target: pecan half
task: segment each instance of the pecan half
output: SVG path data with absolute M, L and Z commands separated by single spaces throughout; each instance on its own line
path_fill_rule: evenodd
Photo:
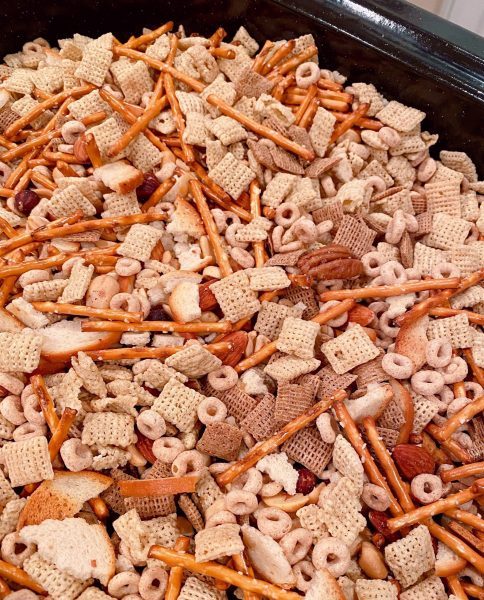
M 349 279 L 360 275 L 363 271 L 363 266 L 360 260 L 354 258 L 350 250 L 342 245 L 333 244 L 322 248 L 308 252 L 301 256 L 297 264 L 303 274 L 314 276 L 321 280 L 340 279 Z

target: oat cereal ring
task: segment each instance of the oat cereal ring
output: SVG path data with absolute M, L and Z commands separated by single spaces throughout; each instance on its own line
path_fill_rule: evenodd
M 293 572 L 296 578 L 296 588 L 305 593 L 309 590 L 313 578 L 315 573 L 315 569 L 313 565 L 310 561 L 306 560 L 302 560 L 297 563 L 293 566 Z
M 372 194 L 376 192 L 380 193 L 386 190 L 386 184 L 384 180 L 380 176 L 376 175 L 373 175 L 364 180 L 364 182 L 367 188 L 372 188 Z
M 18 532 L 6 534 L 1 543 L 1 551 L 2 559 L 18 567 L 22 567 L 24 561 L 36 551 L 35 543 L 25 543 L 22 541 Z
M 378 132 L 379 137 L 381 138 L 383 142 L 389 146 L 389 148 L 393 148 L 399 144 L 401 140 L 400 134 L 394 129 L 387 126 L 383 126 Z
M 292 520 L 288 513 L 274 507 L 269 507 L 258 510 L 256 514 L 257 526 L 262 533 L 268 535 L 274 539 L 279 540 L 291 530 L 292 524 Z
M 328 569 L 334 577 L 339 577 L 345 574 L 350 565 L 351 559 L 350 551 L 347 545 L 338 539 L 332 537 L 320 540 L 314 547 L 312 555 L 312 560 L 313 564 L 316 569 Z
M 231 489 L 239 489 L 250 492 L 255 494 L 259 493 L 262 487 L 263 483 L 263 478 L 262 474 L 258 469 L 254 468 L 251 468 L 233 481 Z
M 449 418 L 460 411 L 466 406 L 472 403 L 472 400 L 466 397 L 458 397 L 448 404 L 446 412 L 447 418 Z
M 466 395 L 470 397 L 473 400 L 484 394 L 484 389 L 481 385 L 476 382 L 468 381 L 470 382 L 464 382 L 465 392 L 466 390 Z
M 295 528 L 280 539 L 279 543 L 289 563 L 293 565 L 305 558 L 311 548 L 313 541 L 313 536 L 307 529 L 301 528 Z
M 226 524 L 237 523 L 236 516 L 231 512 L 227 510 L 219 510 L 210 515 L 206 520 L 205 525 L 206 528 L 215 527 L 219 525 Z
M 124 277 L 126 276 L 137 275 L 141 270 L 141 264 L 138 260 L 130 258 L 123 258 L 118 259 L 115 266 L 115 272 L 119 275 Z
M 233 248 L 237 247 L 238 248 L 246 249 L 248 246 L 248 242 L 240 242 L 236 240 L 236 234 L 238 230 L 246 227 L 242 223 L 233 223 L 226 228 L 225 235 L 225 239 L 228 245 Z
M 258 505 L 258 500 L 256 495 L 250 492 L 239 490 L 230 490 L 225 497 L 225 508 L 237 516 L 248 515 L 254 512 Z
M 151 440 L 156 440 L 162 437 L 166 432 L 166 424 L 164 419 L 157 411 L 150 409 L 148 409 L 141 412 L 136 419 L 136 424 L 139 431 L 146 437 Z
M 396 379 L 406 379 L 412 376 L 414 365 L 411 359 L 404 355 L 392 352 L 387 352 L 382 359 L 381 365 L 383 369 L 387 374 Z
M 303 242 L 305 244 L 310 244 L 314 243 L 317 239 L 317 228 L 315 224 L 312 220 L 305 218 L 301 218 L 292 226 L 291 230 L 299 241 Z
M 390 338 L 396 338 L 400 329 L 399 327 L 390 325 L 391 322 L 394 322 L 388 310 L 382 314 L 379 319 L 379 325 L 382 333 L 386 336 Z
M 172 464 L 176 457 L 185 450 L 185 446 L 181 440 L 175 437 L 163 437 L 154 441 L 152 448 L 152 451 L 155 457 L 165 464 Z
M 321 76 L 320 74 L 320 70 L 317 64 L 313 62 L 304 62 L 297 67 L 295 73 L 296 86 L 305 89 L 309 88 L 313 84 L 317 83 Z
M 291 202 L 284 202 L 276 208 L 274 220 L 277 226 L 281 226 L 287 229 L 297 221 L 300 217 L 300 212 L 299 208 L 295 203 Z
M 217 228 L 218 234 L 223 234 L 226 230 L 228 226 L 224 211 L 218 208 L 215 208 L 210 211 L 212 215 Z
M 33 392 L 29 395 L 22 394 L 21 401 L 25 417 L 27 421 L 35 425 L 41 425 L 45 424 L 45 418 L 37 396 Z
M 445 383 L 443 375 L 439 372 L 427 370 L 421 370 L 411 376 L 411 385 L 413 390 L 417 393 L 426 396 L 437 394 L 442 390 Z
M 445 383 L 447 384 L 451 384 L 460 382 L 464 380 L 468 373 L 468 366 L 466 361 L 462 357 L 456 356 L 451 359 L 451 361 L 443 368 L 439 369 L 439 371 L 442 375 Z
M 444 368 L 451 362 L 452 356 L 452 344 L 445 338 L 436 338 L 429 341 L 426 347 L 426 359 L 429 366 L 436 368 Z
M 462 431 L 458 431 L 453 434 L 452 433 L 451 439 L 458 443 L 461 447 L 468 450 L 471 449 L 474 444 L 474 443 L 470 435 Z
M 0 414 L 6 419 L 16 426 L 20 425 L 26 422 L 27 420 L 23 412 L 21 400 L 19 396 L 9 395 L 2 400 L 0 404 Z
M 139 582 L 139 594 L 143 600 L 161 600 L 164 596 L 168 580 L 168 575 L 166 570 L 161 567 L 146 567 L 142 573 Z
M 2 388 L 9 393 L 17 396 L 21 395 L 25 387 L 24 383 L 18 378 L 14 376 L 7 373 L 0 373 L 0 388 Z
M 260 494 L 263 498 L 266 497 L 271 497 L 275 496 L 281 492 L 283 488 L 282 484 L 274 481 L 263 484 L 261 489 Z
M 217 398 L 212 396 L 204 399 L 200 402 L 197 408 L 197 414 L 200 421 L 205 425 L 224 421 L 227 416 L 227 408 L 225 404 Z
M 109 307 L 114 310 L 124 310 L 128 312 L 140 312 L 141 306 L 139 299 L 131 293 L 123 292 L 114 295 L 110 300 Z
M 253 268 L 255 265 L 255 260 L 253 256 L 246 250 L 242 248 L 230 248 L 229 253 L 232 259 L 240 265 L 243 269 Z
M 46 434 L 47 429 L 45 425 L 36 424 L 28 422 L 26 422 L 17 427 L 13 432 L 12 435 L 14 441 L 21 441 L 29 439 L 35 437 L 42 436 Z
M 390 261 L 382 264 L 380 271 L 380 275 L 385 285 L 395 285 L 407 282 L 407 275 L 405 269 L 402 264 L 396 261 Z
M 363 487 L 362 496 L 361 495 L 362 500 L 370 509 L 383 512 L 387 510 L 390 505 L 390 499 L 386 490 L 380 486 L 370 483 L 365 483 Z
M 434 279 L 447 278 L 460 277 L 461 273 L 460 269 L 455 265 L 451 263 L 443 261 L 437 264 L 432 268 L 431 273 L 431 277 L 436 278 Z
M 411 482 L 411 491 L 413 496 L 422 504 L 429 504 L 438 500 L 442 497 L 443 491 L 443 485 L 440 477 L 429 473 L 424 473 L 414 477 Z
M 207 465 L 205 458 L 199 451 L 191 449 L 193 450 L 185 450 L 177 455 L 171 466 L 171 469 L 174 476 L 179 477 L 190 475 L 192 476 L 199 475 Z
M 328 326 L 337 328 L 343 326 L 348 320 L 348 314 L 349 313 L 345 312 L 338 317 L 327 322 Z M 320 304 L 320 311 L 325 311 L 340 304 L 339 301 L 334 300 L 330 301 Z
M 115 598 L 122 598 L 129 594 L 135 594 L 139 591 L 140 576 L 138 573 L 131 571 L 126 571 L 114 575 L 108 584 L 108 593 Z
M 0 161 L 0 183 L 3 185 L 7 179 L 8 179 L 12 172 L 12 169 L 5 163 Z
M 361 261 L 363 264 L 364 273 L 369 277 L 375 277 L 379 276 L 381 272 L 381 268 L 388 260 L 385 255 L 380 252 L 376 251 L 372 251 L 362 256 Z
M 402 236 L 406 229 L 406 221 L 404 212 L 400 209 L 398 209 L 394 212 L 393 216 L 388 224 L 387 229 L 385 236 L 385 242 L 392 244 L 397 244 L 401 241 Z
M 316 425 L 319 432 L 324 443 L 333 444 L 336 439 L 336 432 L 333 426 L 333 420 L 331 414 L 328 412 L 320 414 L 316 421 Z
M 89 446 L 82 444 L 81 440 L 74 438 L 70 438 L 63 443 L 60 450 L 61 457 L 67 469 L 74 472 L 90 469 L 93 462 L 93 454 Z

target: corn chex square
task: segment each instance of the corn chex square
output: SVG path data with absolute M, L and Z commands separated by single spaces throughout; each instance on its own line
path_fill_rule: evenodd
M 82 59 L 75 72 L 75 76 L 80 79 L 92 84 L 100 88 L 104 82 L 112 62 L 113 53 L 109 50 L 93 44 L 88 44 L 84 49 Z
M 25 330 L 19 333 L 0 332 L 0 372 L 16 372 L 31 373 L 38 366 L 40 359 L 41 348 L 43 340 L 41 335 L 32 331 Z
M 316 339 L 320 329 L 320 325 L 314 322 L 292 317 L 287 317 L 284 321 L 278 338 L 276 342 L 276 346 L 279 351 L 296 356 L 303 359 L 309 359 L 314 357 L 314 347 Z
M 361 326 L 357 324 L 336 338 L 330 340 L 322 345 L 321 349 L 334 370 L 338 374 L 343 374 L 351 370 L 357 366 L 365 363 L 375 358 L 379 355 L 379 350 L 374 344 Z
M 140 61 L 130 62 L 132 61 L 120 59 L 111 65 L 111 71 L 124 96 L 124 100 L 129 103 L 135 104 L 139 104 L 143 94 L 152 90 L 153 86 L 153 81 L 150 75 L 148 67 L 144 62 Z
M 273 291 L 287 288 L 291 285 L 291 281 L 287 276 L 285 270 L 279 267 L 263 267 L 261 268 L 255 268 L 248 270 L 249 284 L 250 289 L 254 291 Z
M 255 176 L 254 172 L 243 162 L 239 160 L 229 151 L 217 166 L 209 171 L 210 178 L 216 183 L 236 201 L 245 189 L 246 190 Z
M 309 131 L 309 136 L 314 150 L 319 157 L 324 157 L 326 153 L 334 127 L 336 120 L 335 116 L 329 111 L 322 107 L 319 107 L 313 120 L 313 122 Z
M 89 445 L 106 446 L 111 445 L 125 448 L 136 441 L 136 436 L 134 430 L 134 418 L 130 415 L 111 412 L 101 412 L 99 413 L 88 413 L 84 419 L 82 435 L 82 443 Z
M 120 194 L 115 192 L 104 194 L 104 212 L 100 215 L 104 218 L 108 217 L 125 216 L 136 214 L 140 214 L 141 210 L 137 199 L 136 192 L 134 190 L 126 194 Z
M 295 356 L 285 355 L 274 356 L 264 369 L 264 372 L 277 381 L 282 382 L 291 381 L 300 376 L 311 372 L 320 366 L 321 362 L 315 358 L 303 359 Z
M 398 591 L 396 586 L 392 582 L 377 579 L 375 580 L 371 580 L 357 579 L 355 589 L 358 599 L 359 600 L 398 600 Z
M 133 165 L 136 168 L 145 173 L 153 170 L 156 166 L 160 164 L 162 155 L 159 149 L 144 135 L 140 134 L 135 139 L 127 148 L 127 157 Z
M 119 154 L 112 158 L 107 155 L 107 153 L 111 146 L 123 135 L 127 128 L 126 123 L 121 123 L 119 119 L 115 117 L 111 117 L 89 129 L 89 133 L 93 135 L 102 159 L 104 163 L 117 161 L 126 156 L 128 151 L 125 147 Z
M 230 556 L 244 551 L 244 545 L 240 536 L 240 526 L 236 524 L 227 523 L 199 531 L 195 537 L 195 558 L 196 562 L 203 562 L 211 560 L 216 560 L 225 556 Z
M 226 319 L 232 322 L 251 316 L 259 310 L 261 306 L 256 293 L 249 288 L 249 276 L 243 271 L 239 271 L 223 279 L 212 284 L 209 288 L 215 296 Z
M 473 331 L 469 324 L 469 320 L 466 314 L 460 314 L 446 318 L 437 318 L 430 321 L 427 331 L 427 335 L 430 340 L 438 338 L 443 338 L 448 339 L 454 348 L 467 348 L 472 346 L 473 338 Z
M 85 266 L 82 259 L 75 261 L 70 274 L 67 284 L 62 293 L 60 300 L 61 302 L 70 303 L 75 303 L 83 299 L 90 284 L 95 269 L 94 265 L 89 265 Z
M 423 525 L 420 525 L 403 538 L 386 546 L 384 553 L 386 561 L 395 576 L 405 589 L 417 582 L 420 577 L 434 567 L 435 563 L 435 556 L 433 548 L 431 536 L 427 527 Z
M 212 134 L 221 141 L 224 146 L 228 146 L 234 143 L 247 139 L 248 134 L 247 132 L 238 121 L 224 115 L 207 122 L 207 127 Z
M 409 107 L 396 101 L 390 101 L 385 107 L 376 114 L 376 118 L 386 125 L 392 127 L 398 131 L 404 132 L 408 132 L 414 129 L 425 117 L 425 113 L 412 107 Z
M 154 402 L 152 408 L 161 414 L 166 420 L 174 425 L 182 432 L 191 431 L 194 427 L 197 420 L 197 409 L 199 404 L 205 397 L 199 393 L 187 387 L 175 379 L 170 379 Z
M 442 150 L 439 155 L 442 163 L 447 167 L 456 171 L 462 172 L 469 182 L 477 182 L 477 173 L 476 166 L 468 155 L 464 152 Z
M 181 350 L 169 357 L 165 361 L 165 365 L 172 368 L 190 378 L 200 378 L 212 371 L 217 369 L 222 365 L 222 361 L 217 357 L 212 354 L 201 345 L 197 343 L 187 345 Z
M 109 106 L 101 97 L 98 90 L 93 90 L 93 91 L 69 104 L 68 110 L 75 119 L 80 120 L 91 114 L 103 111 L 109 114 L 112 112 Z
M 336 484 L 334 488 L 330 489 L 323 497 L 320 503 L 325 512 L 324 516 L 327 528 L 332 536 L 338 538 L 348 545 L 353 544 L 361 531 L 366 527 L 366 519 L 361 513 L 362 507 L 359 498 L 359 492 L 354 483 L 347 477 L 342 477 Z
M 7 470 L 12 487 L 16 487 L 45 480 L 50 480 L 54 478 L 54 474 L 51 463 L 48 447 L 47 437 L 43 436 L 38 436 L 15 442 L 9 442 L 5 444 L 2 449 L 3 460 Z
M 118 249 L 117 253 L 125 257 L 136 259 L 142 262 L 149 260 L 154 247 L 162 235 L 161 231 L 149 225 L 141 224 L 133 224 L 129 230 L 124 241 Z
M 453 180 L 450 181 L 446 180 L 434 182 L 434 177 L 431 182 L 425 184 L 425 193 L 427 200 L 427 209 L 431 214 L 440 213 L 445 213 L 453 217 L 461 217 L 460 186 L 460 182 Z
M 400 594 L 400 600 L 451 600 L 456 597 L 452 595 L 448 597 L 442 581 L 439 577 L 432 576 L 419 583 Z
M 73 215 L 76 211 L 81 210 L 85 217 L 96 215 L 96 209 L 92 204 L 81 192 L 75 185 L 71 185 L 61 190 L 56 190 L 49 201 L 48 206 L 48 211 L 54 218 L 59 218 Z
M 414 262 L 413 267 L 419 271 L 423 275 L 430 275 L 435 266 L 445 261 L 445 254 L 442 250 L 436 249 L 421 243 L 417 242 L 414 248 Z
M 456 246 L 463 245 L 469 234 L 472 224 L 468 221 L 455 216 L 451 216 L 445 213 L 437 213 L 433 215 L 432 229 L 426 238 L 426 243 L 433 247 L 444 250 L 450 250 Z

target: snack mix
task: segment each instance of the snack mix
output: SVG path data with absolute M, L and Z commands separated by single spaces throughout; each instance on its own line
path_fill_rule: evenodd
M 313 35 L 260 44 L 241 26 L 231 41 L 221 27 L 208 39 L 168 23 L 121 43 L 109 32 L 95 39 L 77 33 L 52 47 L 42 37 L 25 44 L 21 52 L 6 55 L 0 69 L 0 552 L 0 598 L 19 600 L 47 597 L 56 600 L 221 600 L 225 598 L 291 600 L 461 600 L 484 597 L 484 370 L 484 186 L 470 157 L 460 151 L 433 151 L 439 136 L 422 129 L 425 112 L 385 97 L 370 83 L 348 83 L 344 75 L 320 66 Z

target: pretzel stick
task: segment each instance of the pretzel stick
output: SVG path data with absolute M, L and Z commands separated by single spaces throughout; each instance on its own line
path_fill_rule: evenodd
M 165 96 L 147 108 L 144 112 L 118 140 L 112 144 L 107 153 L 108 156 L 112 158 L 119 154 L 123 150 L 149 125 L 150 121 L 154 118 L 165 108 L 168 103 L 168 98 Z
M 229 204 L 231 204 L 232 200 L 230 196 L 208 176 L 207 172 L 204 169 L 198 162 L 195 162 L 190 165 L 191 170 L 195 173 L 200 180 L 206 187 L 210 188 L 213 193 L 223 200 Z
M 454 508 L 454 509 L 447 510 L 445 514 L 455 519 L 456 520 L 466 524 L 480 532 L 484 532 L 484 520 L 478 516 L 471 513 L 465 510 L 459 509 Z
M 26 189 L 30 183 L 30 177 L 32 172 L 29 168 L 21 177 L 18 182 L 14 189 L 15 192 L 17 193 Z
M 304 128 L 308 129 L 311 125 L 315 116 L 319 106 L 319 102 L 317 98 L 313 98 L 310 103 L 307 109 L 304 113 L 298 125 Z
M 33 579 L 23 570 L 13 565 L 2 560 L 0 560 L 0 575 L 6 579 L 14 582 L 24 588 L 27 588 L 39 594 L 46 595 L 46 591 Z
M 62 137 L 60 130 L 55 130 L 43 134 L 22 144 L 17 146 L 13 149 L 7 151 L 0 155 L 0 159 L 5 162 L 13 160 L 24 155 L 33 149 L 46 144 L 53 139 Z
M 284 95 L 289 87 L 294 83 L 295 79 L 295 73 L 290 73 L 284 77 L 281 76 L 281 78 L 274 87 L 272 91 L 272 96 L 277 100 L 282 102 Z
M 454 459 L 466 464 L 474 462 L 472 458 L 467 451 L 460 446 L 456 441 L 452 439 L 447 440 L 439 442 L 441 447 L 449 456 L 454 457 Z M 437 436 L 439 429 L 437 425 L 430 423 L 426 426 L 426 431 L 433 437 L 438 440 Z
M 122 227 L 139 223 L 148 223 L 154 221 L 162 221 L 166 220 L 166 216 L 161 214 L 135 214 L 126 216 L 114 217 L 84 221 L 71 225 L 46 229 L 41 231 L 39 230 L 32 231 L 32 239 L 36 241 L 44 241 L 59 237 L 64 237 L 83 232 L 88 231 L 118 227 Z
M 231 211 L 235 213 L 241 220 L 249 222 L 252 220 L 252 215 L 247 211 L 243 208 L 236 204 L 231 201 L 227 201 L 219 196 L 211 189 L 202 183 L 202 189 L 206 197 L 213 202 L 225 210 Z M 190 166 L 193 168 L 193 165 Z
M 333 407 L 336 417 L 345 431 L 347 438 L 360 457 L 365 471 L 371 482 L 385 489 L 389 496 L 390 502 L 389 508 L 393 515 L 398 516 L 403 515 L 403 511 L 385 479 L 379 470 L 373 458 L 361 436 L 357 426 L 350 414 L 346 406 L 343 402 L 336 402 Z
M 0 219 L 0 230 L 10 239 L 17 237 L 18 233 L 5 219 L 1 218 Z
M 99 497 L 91 498 L 88 502 L 97 518 L 102 521 L 106 521 L 110 515 L 109 509 L 105 501 Z
M 379 131 L 384 125 L 382 123 L 371 118 L 361 118 L 357 121 L 356 126 L 365 129 L 369 129 L 375 131 Z M 332 111 L 333 116 L 335 117 L 337 121 L 342 122 L 348 117 L 348 114 L 346 113 L 336 111 Z
M 264 45 L 255 58 L 252 67 L 253 71 L 260 74 L 264 65 L 266 59 L 269 53 L 275 45 L 272 41 L 266 39 Z
M 182 333 L 195 333 L 199 334 L 227 332 L 231 331 L 231 323 L 227 321 L 211 322 L 201 322 L 179 323 L 172 321 L 144 321 L 137 323 L 124 323 L 116 321 L 82 321 L 82 331 L 104 331 L 127 332 L 158 332 L 171 333 L 175 332 Z
M 484 590 L 480 586 L 470 583 L 466 582 L 462 582 L 462 587 L 466 593 L 473 597 L 477 598 L 480 600 L 484 600 Z
M 275 341 L 267 344 L 259 350 L 246 359 L 241 361 L 235 368 L 238 373 L 242 373 L 248 369 L 259 364 L 274 354 L 277 350 L 277 342 Z M 315 322 L 321 325 L 324 324 L 350 310 L 354 305 L 354 301 L 350 300 L 346 300 L 338 305 L 330 308 L 312 318 L 311 321 Z
M 172 188 L 175 184 L 176 180 L 173 176 L 163 182 L 158 187 L 151 195 L 148 199 L 141 207 L 142 213 L 148 213 L 149 209 L 155 207 L 162 199 Z
M 368 103 L 361 103 L 354 112 L 350 113 L 342 122 L 338 123 L 334 129 L 330 139 L 330 143 L 332 143 L 339 139 L 339 138 L 356 124 L 360 119 L 366 115 L 370 106 Z
M 271 140 L 277 145 L 301 157 L 306 160 L 311 161 L 315 158 L 314 152 L 287 138 L 266 126 L 260 124 L 229 105 L 217 96 L 209 94 L 206 99 L 209 103 L 219 108 L 223 114 L 236 120 L 250 130 L 261 136 Z
M 252 568 L 242 553 L 232 555 L 232 561 L 235 568 L 238 572 L 251 577 L 254 577 L 254 572 Z M 244 600 L 260 600 L 261 596 L 252 592 L 246 591 L 244 593 Z
M 11 276 L 5 278 L 0 288 L 0 309 L 4 310 L 3 309 L 9 298 L 12 291 L 16 284 L 17 280 L 17 276 Z
M 261 216 L 261 212 L 260 195 L 261 191 L 259 187 L 256 178 L 250 183 L 250 199 L 251 213 L 254 218 Z M 255 259 L 255 266 L 258 268 L 263 266 L 266 260 L 266 256 L 264 248 L 264 242 L 262 241 L 252 243 Z
M 475 378 L 480 385 L 484 387 L 484 372 L 482 368 L 478 366 L 474 358 L 473 353 L 471 347 L 463 350 L 464 355 L 466 360 L 472 371 Z
M 214 48 L 219 47 L 224 38 L 227 36 L 227 32 L 222 28 L 224 27 L 219 27 L 209 39 L 209 41 L 210 47 Z
M 98 123 L 102 121 L 107 117 L 107 113 L 105 111 L 101 110 L 101 111 L 96 112 L 89 115 L 81 119 L 82 123 L 87 126 L 88 125 L 92 125 Z
M 182 584 L 183 572 L 183 568 L 178 566 L 174 566 L 170 569 L 169 573 L 167 585 L 164 597 L 164 600 L 176 600 L 178 599 Z M 190 544 L 190 538 L 181 535 L 176 541 L 174 548 L 175 551 L 180 551 L 184 552 L 188 551 Z
M 292 53 L 295 47 L 296 43 L 294 39 L 292 39 L 279 46 L 277 49 L 268 59 L 262 66 L 260 70 L 260 74 L 265 76 L 274 69 L 277 65 L 281 61 L 290 54 Z
M 474 491 L 473 485 L 464 490 L 427 505 L 411 510 L 402 516 L 389 519 L 388 524 L 390 531 L 397 531 L 403 527 L 412 525 L 426 520 L 438 514 L 444 513 L 447 510 L 457 507 L 483 494 L 483 491 Z
M 51 433 L 54 433 L 59 424 L 59 419 L 56 413 L 54 403 L 51 395 L 46 386 L 45 381 L 42 375 L 35 375 L 31 377 L 30 382 L 41 407 L 44 417 Z
M 445 441 L 449 439 L 460 427 L 469 421 L 475 416 L 483 411 L 484 411 L 484 396 L 481 396 L 450 417 L 448 420 L 435 430 L 435 437 L 440 441 Z
M 409 511 L 414 510 L 415 506 L 405 485 L 399 474 L 395 464 L 388 451 L 381 439 L 376 428 L 375 422 L 372 417 L 367 417 L 363 419 L 363 425 L 366 431 L 368 439 L 375 452 L 377 459 L 384 471 L 387 479 L 394 491 L 404 511 Z
M 213 47 L 208 49 L 211 55 L 217 58 L 220 58 L 232 60 L 236 57 L 235 51 L 227 48 L 219 48 L 221 47 L 213 48 Z
M 0 197 L 4 197 L 6 198 L 15 196 L 15 192 L 13 190 L 5 188 L 0 188 Z
M 466 465 L 443 471 L 440 475 L 443 482 L 446 483 L 456 480 L 463 479 L 469 477 L 478 476 L 484 476 L 484 461 Z
M 317 86 L 314 84 L 308 88 L 307 92 L 302 101 L 296 113 L 296 117 L 295 122 L 296 125 L 300 125 L 301 120 L 304 114 L 317 94 Z
M 166 33 L 172 30 L 174 25 L 173 21 L 170 21 L 152 31 L 148 33 L 142 35 L 138 37 L 132 38 L 124 44 L 125 47 L 134 49 L 147 44 L 151 43 Z
M 234 570 L 213 561 L 196 562 L 194 556 L 185 552 L 180 552 L 157 545 L 150 547 L 149 558 L 155 558 L 162 561 L 171 567 L 180 567 L 189 571 L 211 577 L 237 587 L 245 591 L 253 592 L 273 600 L 301 600 L 301 596 L 293 592 L 287 591 L 273 584 L 241 574 Z
M 448 575 L 446 579 L 450 589 L 455 596 L 456 596 L 457 600 L 468 600 L 468 597 L 464 590 L 460 581 L 456 575 Z
M 484 573 L 484 558 L 477 553 L 469 546 L 459 538 L 437 524 L 431 519 L 425 523 L 432 535 L 446 545 L 458 555 L 474 566 L 480 573 Z M 390 523 L 391 519 L 387 522 Z
M 397 380 L 391 379 L 390 383 L 396 400 L 397 400 L 402 410 L 405 420 L 403 424 L 400 428 L 396 444 L 400 444 L 407 443 L 412 432 L 414 423 L 415 411 L 413 401 L 409 391 Z
M 67 407 L 64 410 L 57 426 L 48 444 L 49 453 L 52 463 L 59 452 L 62 445 L 68 436 L 69 430 L 75 419 L 77 414 L 77 410 Z
M 132 359 L 155 358 L 159 359 L 168 357 L 182 350 L 183 346 L 172 347 L 166 346 L 165 347 L 155 348 L 136 347 L 86 351 L 86 354 L 96 361 L 118 360 L 125 359 Z M 215 355 L 224 353 L 232 349 L 230 342 L 218 342 L 204 345 L 203 348 Z
M 174 495 L 184 493 L 194 493 L 196 490 L 196 485 L 199 479 L 199 476 L 186 476 L 182 477 L 170 477 L 158 479 L 131 480 L 118 482 L 119 490 L 123 497 L 155 497 L 169 495 Z
M 61 160 L 69 164 L 79 164 L 81 161 L 72 154 L 63 153 L 63 152 L 45 150 L 43 153 L 43 156 L 50 161 L 55 163 L 56 161 Z
M 121 310 L 105 309 L 99 309 L 87 306 L 62 303 L 48 302 L 42 302 L 31 302 L 35 309 L 43 313 L 72 315 L 75 316 L 84 316 L 107 320 L 120 321 L 127 323 L 139 323 L 143 321 L 143 314 L 140 312 L 129 312 Z
M 325 412 L 331 407 L 334 402 L 343 400 L 347 395 L 344 390 L 337 390 L 329 397 L 320 401 L 309 408 L 300 415 L 291 421 L 275 434 L 263 442 L 258 444 L 248 451 L 246 455 L 241 459 L 232 464 L 227 470 L 217 476 L 217 482 L 222 487 L 226 486 L 257 463 L 259 460 L 276 449 L 296 433 L 313 421 L 321 414 Z
M 460 278 L 448 278 L 444 279 L 432 279 L 415 282 L 411 282 L 399 285 L 389 285 L 331 291 L 320 294 L 321 301 L 336 300 L 341 300 L 349 298 L 355 299 L 378 298 L 383 298 L 401 295 L 409 293 L 437 289 L 458 288 L 460 283 Z
M 214 253 L 217 264 L 219 266 L 222 277 L 226 277 L 233 272 L 226 252 L 222 245 L 221 239 L 214 220 L 202 191 L 201 185 L 198 181 L 192 180 L 189 183 L 191 193 L 197 209 L 200 215 L 204 225 Z
M 13 123 L 5 130 L 4 135 L 8 138 L 12 137 L 49 109 L 56 105 L 61 103 L 68 99 L 78 98 L 90 92 L 95 89 L 95 86 L 89 84 L 65 90 L 38 104 L 29 111 L 23 116 Z
M 0 599 L 4 599 L 5 598 L 10 594 L 11 594 L 11 590 L 5 580 L 1 579 L 0 580 Z
M 318 48 L 314 45 L 312 45 L 307 48 L 298 54 L 279 64 L 272 72 L 268 74 L 268 78 L 270 79 L 278 74 L 284 75 L 298 67 L 301 64 L 307 61 L 318 53 Z
M 88 156 L 92 165 L 95 169 L 101 167 L 103 163 L 100 152 L 93 134 L 87 133 L 85 137 L 86 142 L 85 149 Z
M 430 310 L 429 313 L 432 316 L 444 317 L 448 317 L 457 315 L 462 314 L 467 315 L 470 322 L 475 324 L 484 325 L 484 315 L 479 314 L 471 311 L 455 309 L 443 307 L 437 307 Z
M 31 175 L 31 180 L 35 182 L 52 191 L 56 189 L 57 185 L 52 181 L 51 181 L 46 177 L 40 173 L 32 170 Z

